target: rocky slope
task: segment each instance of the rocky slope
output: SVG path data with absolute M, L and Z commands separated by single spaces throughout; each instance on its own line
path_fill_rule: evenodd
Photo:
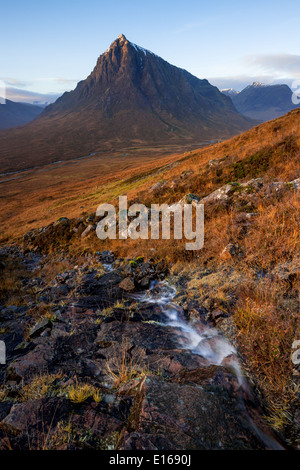
M 213 322 L 208 323 L 199 309 L 199 319 L 192 327 L 202 340 L 202 354 L 184 345 L 184 331 L 167 321 L 167 312 L 176 310 L 183 323 L 185 315 L 180 292 L 175 303 L 160 303 L 165 296 L 167 268 L 163 262 L 115 259 L 113 253 L 104 252 L 87 257 L 84 264 L 59 274 L 47 285 L 44 280 L 33 275 L 23 279 L 23 290 L 27 298 L 27 307 L 12 306 L 1 309 L 1 338 L 7 343 L 7 366 L 1 366 L 0 436 L 2 449 L 58 449 L 147 450 L 278 449 L 283 448 L 279 440 L 271 431 L 262 417 L 254 397 L 246 385 L 237 375 L 232 360 L 234 353 L 231 347 L 218 358 L 212 356 L 212 351 L 218 351 L 218 341 L 227 341 L 216 334 Z M 33 274 L 39 266 L 47 263 L 47 257 L 3 247 L 1 254 L 19 259 Z M 52 306 L 47 315 L 34 324 L 33 312 L 42 301 Z M 147 291 L 141 286 L 148 286 L 152 281 L 152 289 Z

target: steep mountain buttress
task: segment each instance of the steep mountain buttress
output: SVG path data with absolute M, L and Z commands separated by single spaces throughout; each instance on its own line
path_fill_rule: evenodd
M 0 132 L 0 164 L 3 171 L 13 170 L 89 154 L 96 151 L 121 149 L 129 146 L 201 143 L 202 140 L 228 137 L 250 128 L 254 123 L 237 112 L 231 100 L 206 80 L 200 80 L 186 71 L 174 66 L 152 53 L 128 41 L 124 35 L 120 35 L 105 53 L 100 56 L 94 69 L 86 80 L 79 82 L 75 90 L 64 94 L 53 104 L 49 106 L 30 124 L 7 131 Z

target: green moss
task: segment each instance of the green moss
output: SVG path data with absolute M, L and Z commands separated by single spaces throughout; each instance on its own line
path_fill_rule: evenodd
M 136 268 L 137 266 L 137 262 L 133 260 L 132 259 L 129 263 L 131 267 Z

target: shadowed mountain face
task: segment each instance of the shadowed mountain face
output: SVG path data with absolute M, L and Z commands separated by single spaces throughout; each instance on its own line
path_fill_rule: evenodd
M 7 99 L 4 105 L 4 103 L 0 105 L 0 130 L 4 129 L 8 129 L 16 126 L 20 126 L 34 120 L 42 111 L 43 109 L 42 107 L 36 106 L 30 104 L 14 102 Z
M 281 116 L 298 107 L 292 103 L 292 90 L 286 85 L 263 85 L 260 83 L 254 82 L 253 84 L 247 87 L 239 93 L 230 96 L 237 110 L 242 114 L 250 118 L 265 121 L 271 120 Z
M 104 150 L 119 149 L 131 146 L 199 143 L 203 140 L 229 137 L 251 127 L 254 123 L 237 112 L 230 99 L 222 94 L 206 80 L 200 80 L 183 70 L 171 65 L 154 54 L 128 41 L 122 34 L 99 59 L 95 68 L 86 80 L 79 82 L 75 90 L 65 94 L 53 104 L 47 107 L 35 122 L 24 127 L 0 134 L 0 160 L 2 171 L 25 168 L 64 159 L 86 155 L 92 152 Z

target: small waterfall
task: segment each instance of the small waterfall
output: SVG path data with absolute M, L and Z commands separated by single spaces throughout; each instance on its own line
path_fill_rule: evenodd
M 147 292 L 143 294 L 136 294 L 135 298 L 142 302 L 154 304 L 160 307 L 162 313 L 165 317 L 165 324 L 173 328 L 176 333 L 179 343 L 182 349 L 190 350 L 193 354 L 197 354 L 206 360 L 208 365 L 220 365 L 232 369 L 236 375 L 240 389 L 241 406 L 249 420 L 249 424 L 266 448 L 273 450 L 283 450 L 285 449 L 270 429 L 265 424 L 262 418 L 259 410 L 255 409 L 256 419 L 251 419 L 246 402 L 253 403 L 253 397 L 247 382 L 244 377 L 239 362 L 236 349 L 230 343 L 222 334 L 219 330 L 198 319 L 192 323 L 188 323 L 184 315 L 183 309 L 173 302 L 176 292 L 176 288 L 170 285 L 165 281 L 161 282 L 153 282 Z
M 239 363 L 236 350 L 222 334 L 220 331 L 199 320 L 189 324 L 185 319 L 183 309 L 173 302 L 177 290 L 164 281 L 159 283 L 152 282 L 149 290 L 143 295 L 139 297 L 139 301 L 155 304 L 159 306 L 163 315 L 165 316 L 165 324 L 173 328 L 177 335 L 179 343 L 182 349 L 190 350 L 194 354 L 201 356 L 206 360 L 208 365 L 224 365 L 233 369 L 237 377 L 240 387 L 246 387 L 246 386 Z

